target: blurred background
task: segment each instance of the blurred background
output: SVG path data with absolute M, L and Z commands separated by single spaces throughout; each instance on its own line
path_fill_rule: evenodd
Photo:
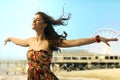
M 7 45 L 4 45 L 4 40 L 8 37 L 12 36 L 13 37 L 20 38 L 25 39 L 23 38 L 28 38 L 34 36 L 35 36 L 35 32 L 32 30 L 31 26 L 34 15 L 36 12 L 41 11 L 46 13 L 51 16 L 55 19 L 59 18 L 63 13 L 63 7 L 64 9 L 64 17 L 66 17 L 70 13 L 72 14 L 67 26 L 56 26 L 54 27 L 56 31 L 60 34 L 63 34 L 63 30 L 64 31 L 68 33 L 68 35 L 67 39 L 75 39 L 93 37 L 98 34 L 104 37 L 113 38 L 118 37 L 116 38 L 120 39 L 120 4 L 119 6 L 120 2 L 119 0 L 0 0 L 0 11 L 1 9 L 0 16 L 0 74 L 8 74 L 7 71 L 10 71 L 12 75 L 13 74 L 17 74 L 19 75 L 15 77 L 14 75 L 9 76 L 3 75 L 0 78 L 2 80 L 6 80 L 10 79 L 15 80 L 25 80 L 27 76 L 25 75 L 19 76 L 20 71 L 24 72 L 27 70 L 26 59 L 26 53 L 28 49 L 29 48 L 17 46 L 16 45 L 12 43 L 8 43 Z M 110 42 L 111 47 L 109 47 L 102 43 L 96 43 L 88 45 L 81 46 L 79 47 L 65 48 L 61 48 L 63 54 L 76 53 L 85 53 L 92 54 L 90 53 L 101 54 L 115 54 L 119 55 L 120 53 L 120 41 L 116 41 L 118 42 Z M 13 72 L 11 72 L 14 68 L 15 71 Z M 115 80 L 119 80 L 120 78 L 116 79 L 112 79 Z M 13 60 L 12 62 L 8 60 Z M 115 78 L 119 76 L 114 76 Z M 120 57 L 118 56 L 117 60 Z M 80 72 L 82 73 L 80 76 L 84 73 Z M 16 71 L 18 71 L 19 72 L 14 72 Z M 101 74 L 97 74 L 100 75 L 102 75 Z M 97 73 L 96 71 L 95 74 Z M 103 74 L 104 72 L 101 73 Z M 106 73 L 107 74 L 110 72 Z M 109 79 L 104 79 L 107 80 Z
M 5 46 L 3 45 L 6 38 L 10 36 L 21 38 L 27 38 L 35 35 L 34 31 L 31 28 L 32 19 L 33 19 L 35 13 L 39 11 L 45 12 L 46 13 L 56 19 L 60 17 L 62 15 L 63 11 L 63 6 L 64 8 L 64 17 L 68 17 L 66 16 L 70 13 L 72 14 L 71 18 L 68 22 L 68 25 L 66 26 L 56 26 L 54 27 L 56 31 L 60 34 L 63 34 L 63 31 L 65 31 L 69 34 L 68 35 L 67 39 L 76 39 L 90 37 L 95 37 L 93 36 L 99 33 L 99 34 L 105 37 L 118 37 L 119 39 L 120 27 L 119 29 L 120 23 L 120 1 L 118 0 L 109 0 L 111 1 L 105 0 L 59 0 L 11 0 L 1 0 L 0 3 L 0 11 L 1 9 L 0 18 L 0 28 L 1 26 L 0 33 L 0 59 L 5 60 L 12 60 L 10 59 L 17 60 L 26 59 L 26 56 L 27 48 L 22 47 L 14 45 L 13 43 L 9 43 Z M 102 53 L 107 53 L 105 52 L 100 52 L 102 51 L 106 51 L 102 49 L 103 45 L 102 43 L 99 44 L 95 44 L 84 46 L 69 48 L 65 49 L 65 50 L 69 49 L 69 50 L 73 49 L 77 49 L 79 50 L 83 49 L 89 52 Z M 119 54 L 120 53 L 119 49 L 120 43 L 118 42 L 113 44 L 113 42 L 109 44 L 112 44 L 110 49 L 112 53 L 117 54 Z M 101 44 L 102 46 L 102 47 L 100 46 Z

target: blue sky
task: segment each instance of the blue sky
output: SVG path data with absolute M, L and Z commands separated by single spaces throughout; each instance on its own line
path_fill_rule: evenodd
M 26 53 L 28 48 L 17 46 L 15 44 L 9 43 L 5 46 L 3 45 L 6 38 L 10 36 L 14 37 L 23 38 L 27 38 L 35 35 L 35 33 L 31 28 L 31 23 L 35 13 L 38 11 L 42 11 L 46 13 L 56 19 L 60 17 L 62 13 L 63 5 L 64 7 L 65 12 L 65 16 L 69 13 L 73 14 L 72 15 L 71 18 L 68 22 L 68 25 L 66 26 L 55 27 L 56 31 L 58 31 L 60 34 L 62 31 L 66 31 L 68 34 L 67 40 L 68 39 L 75 39 L 88 37 L 92 37 L 94 33 L 100 29 L 105 28 L 114 30 L 119 33 L 120 33 L 120 1 L 118 0 L 0 0 L 0 11 L 1 9 L 0 16 L 0 59 L 26 59 Z M 95 49 L 93 45 L 77 47 L 71 49 L 84 49 L 89 51 L 93 50 L 94 52 L 96 48 L 97 51 L 100 51 L 101 49 L 102 48 L 98 49 L 100 44 L 102 44 L 103 43 L 98 44 L 93 44 L 98 46 L 95 47 Z M 110 50 L 114 48 L 116 53 L 120 53 L 119 48 L 120 42 L 118 41 L 115 45 L 111 46 Z M 108 36 L 113 33 L 110 31 L 108 31 Z M 107 32 L 101 32 L 101 34 L 105 33 Z

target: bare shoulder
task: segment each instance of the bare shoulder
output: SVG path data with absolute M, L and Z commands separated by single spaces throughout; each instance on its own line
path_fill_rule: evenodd
M 32 37 L 28 38 L 29 41 L 31 41 L 35 40 L 35 37 Z
M 34 37 L 30 37 L 22 40 L 24 41 L 24 42 L 30 45 L 31 42 L 33 42 Z

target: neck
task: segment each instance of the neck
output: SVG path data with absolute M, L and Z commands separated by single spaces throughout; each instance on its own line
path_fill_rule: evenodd
M 44 32 L 44 30 L 40 30 L 42 31 L 36 31 L 36 35 L 37 41 L 40 40 L 41 40 L 45 39 Z

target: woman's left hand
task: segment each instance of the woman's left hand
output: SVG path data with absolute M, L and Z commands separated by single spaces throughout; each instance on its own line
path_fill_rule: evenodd
M 109 46 L 111 45 L 107 42 L 112 41 L 118 41 L 118 39 L 116 38 L 107 38 L 99 36 L 101 37 L 99 37 L 100 41 L 101 41 L 108 45 Z

